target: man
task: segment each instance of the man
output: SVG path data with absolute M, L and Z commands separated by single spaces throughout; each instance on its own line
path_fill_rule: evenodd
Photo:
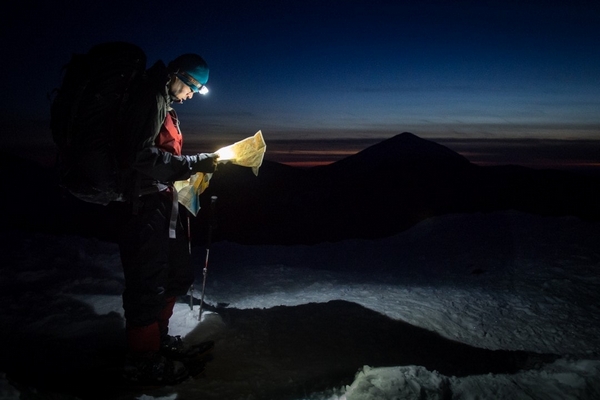
M 168 325 L 177 296 L 186 294 L 195 277 L 190 263 L 187 210 L 183 207 L 178 207 L 177 194 L 173 187 L 174 181 L 187 179 L 196 172 L 212 173 L 216 169 L 217 155 L 204 153 L 188 156 L 181 154 L 182 138 L 177 115 L 170 105 L 190 99 L 197 93 L 205 94 L 209 71 L 206 62 L 197 54 L 184 54 L 165 66 L 160 60 L 148 70 L 142 86 L 133 96 L 124 125 L 126 141 L 123 146 L 126 150 L 122 160 L 126 173 L 125 184 L 131 209 L 130 218 L 125 224 L 118 241 L 125 278 L 123 305 L 125 311 L 127 352 L 125 366 L 125 378 L 145 384 L 174 384 L 188 376 L 184 364 L 178 360 L 194 351 L 181 340 L 168 334 Z

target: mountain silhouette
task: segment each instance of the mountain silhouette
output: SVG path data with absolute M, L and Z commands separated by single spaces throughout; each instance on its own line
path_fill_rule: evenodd
M 540 170 L 517 166 L 486 167 L 475 165 L 462 156 L 442 145 L 405 132 L 378 143 L 330 165 L 308 168 L 299 168 L 265 160 L 257 177 L 249 169 L 230 164 L 220 165 L 200 199 L 202 207 L 197 218 L 192 219 L 194 245 L 205 244 L 209 221 L 214 221 L 212 241 L 226 240 L 249 244 L 307 244 L 356 238 L 373 239 L 396 234 L 427 218 L 450 213 L 465 213 L 513 210 L 548 216 L 570 215 L 590 220 L 600 220 L 600 178 L 566 171 Z M 57 189 L 55 173 L 6 153 L 2 158 L 2 179 L 7 188 L 15 188 L 14 195 L 3 195 L 3 206 L 13 217 L 3 223 L 5 229 L 23 229 L 96 236 L 102 239 L 115 240 L 120 223 L 126 219 L 127 208 L 120 203 L 103 206 L 84 203 Z M 211 220 L 209 204 L 211 196 L 217 196 L 216 215 Z M 28 186 L 22 177 L 35 177 Z
M 355 238 L 378 238 L 398 233 L 429 217 L 451 213 L 487 212 L 512 209 L 545 215 L 573 215 L 591 219 L 599 219 L 600 198 L 595 189 L 599 179 L 563 171 L 537 170 L 516 166 L 484 167 L 473 164 L 464 157 L 442 145 L 405 132 L 367 148 L 360 152 L 329 165 L 304 169 L 289 167 L 265 161 L 257 178 L 249 170 L 231 165 L 224 165 L 213 177 L 206 194 L 218 196 L 218 228 L 215 232 L 217 238 L 249 243 L 306 244 Z M 208 207 L 203 207 L 199 221 L 209 219 L 205 212 Z
M 403 166 L 420 166 L 425 168 L 463 166 L 470 163 L 467 159 L 444 146 L 418 137 L 411 133 L 405 132 L 371 146 L 358 153 L 354 154 L 327 166 L 317 168 L 328 170 L 335 170 L 340 172 L 344 170 L 348 173 L 355 173 L 366 170 L 376 171 L 382 169 L 394 169 Z

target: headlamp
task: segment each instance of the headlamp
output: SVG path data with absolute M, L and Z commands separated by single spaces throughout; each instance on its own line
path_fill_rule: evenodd
M 209 92 L 208 88 L 193 77 L 185 71 L 179 70 L 176 74 L 179 79 L 191 88 L 194 93 L 198 93 L 204 95 Z

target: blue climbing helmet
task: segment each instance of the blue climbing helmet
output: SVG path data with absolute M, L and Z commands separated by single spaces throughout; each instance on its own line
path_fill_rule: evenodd
M 208 66 L 205 60 L 199 55 L 190 53 L 181 55 L 169 63 L 168 68 L 174 74 L 183 82 L 192 89 L 193 93 L 207 94 L 209 89 L 205 86 L 208 80 L 209 72 Z

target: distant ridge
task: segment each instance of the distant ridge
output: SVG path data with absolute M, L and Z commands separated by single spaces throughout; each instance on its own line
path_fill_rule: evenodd
M 594 188 L 600 184 L 600 179 L 562 171 L 539 171 L 524 167 L 484 167 L 476 165 L 447 147 L 407 132 L 403 132 L 332 164 L 305 169 L 293 168 L 285 171 L 273 163 L 265 162 L 258 177 L 254 178 L 245 171 L 228 166 L 215 174 L 207 191 L 232 204 L 220 205 L 220 236 L 227 239 L 247 243 L 311 243 L 357 238 L 378 238 L 398 233 L 429 217 L 451 213 L 487 212 L 510 209 L 545 215 L 573 215 L 588 219 L 600 219 L 600 195 Z M 231 177 L 236 176 L 236 185 L 232 184 Z
M 249 244 L 304 244 L 360 238 L 371 239 L 394 235 L 427 218 L 450 213 L 468 213 L 513 210 L 548 216 L 576 216 L 587 220 L 600 221 L 600 178 L 566 171 L 538 170 L 516 166 L 481 167 L 444 146 L 405 131 L 330 165 L 303 169 L 265 160 L 257 177 L 249 169 L 230 164 L 220 165 L 200 199 L 202 207 L 198 217 L 192 219 L 194 244 L 203 244 L 207 225 L 210 196 L 217 196 L 217 223 L 212 237 L 213 241 L 226 240 Z M 80 202 L 58 190 L 51 171 L 7 155 L 1 163 L 5 186 L 23 190 L 24 194 L 16 197 L 9 194 L 3 196 L 4 210 L 17 218 L 5 219 L 4 229 L 21 229 L 78 234 L 114 240 L 120 223 L 127 219 L 127 209 L 118 204 L 105 207 Z M 25 176 L 41 178 L 28 185 L 24 185 Z M 16 168 L 21 175 L 13 174 Z

